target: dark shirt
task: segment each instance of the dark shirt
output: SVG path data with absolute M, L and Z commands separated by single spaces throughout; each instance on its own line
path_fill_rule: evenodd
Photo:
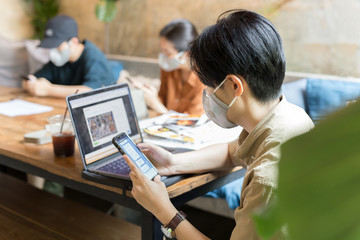
M 91 41 L 85 40 L 83 43 L 85 47 L 80 57 L 74 62 L 67 62 L 64 66 L 58 67 L 56 66 L 50 61 L 41 69 L 34 74 L 38 78 L 44 77 L 52 83 L 54 84 L 67 85 L 82 85 L 87 86 L 94 89 L 113 84 L 117 81 L 116 80 L 112 72 L 108 61 L 104 55 Z

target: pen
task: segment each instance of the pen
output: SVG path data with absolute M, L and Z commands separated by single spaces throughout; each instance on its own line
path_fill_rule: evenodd
M 135 84 L 134 83 L 130 77 L 126 77 L 126 78 L 131 84 Z

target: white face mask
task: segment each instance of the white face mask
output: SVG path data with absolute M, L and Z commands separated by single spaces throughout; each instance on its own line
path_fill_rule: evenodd
M 169 58 L 165 55 L 163 53 L 159 53 L 159 65 L 164 71 L 168 72 L 172 71 L 176 69 L 182 64 L 184 64 L 186 60 L 184 59 L 179 59 L 183 56 L 184 52 L 180 52 L 173 57 L 174 58 Z
M 233 128 L 239 125 L 233 123 L 228 120 L 226 115 L 228 110 L 236 100 L 236 97 L 232 100 L 228 107 L 228 105 L 227 105 L 218 98 L 215 94 L 215 93 L 221 86 L 225 81 L 227 79 L 224 79 L 222 83 L 217 87 L 215 89 L 213 93 L 209 95 L 207 93 L 205 88 L 203 91 L 202 101 L 203 103 L 203 107 L 208 118 L 214 122 L 221 127 L 226 128 Z
M 64 65 L 69 61 L 70 57 L 70 43 L 68 43 L 66 48 L 65 48 L 60 51 L 56 48 L 54 48 L 49 51 L 49 56 L 50 60 L 55 66 L 60 67 Z

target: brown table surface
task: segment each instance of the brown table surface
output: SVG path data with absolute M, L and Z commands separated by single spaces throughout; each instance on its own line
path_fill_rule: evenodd
M 76 143 L 74 156 L 65 158 L 55 157 L 51 143 L 40 145 L 29 143 L 24 143 L 23 137 L 26 133 L 43 129 L 47 123 L 46 119 L 50 116 L 58 114 L 64 114 L 66 106 L 65 99 L 61 99 L 46 97 L 33 97 L 27 94 L 21 89 L 12 88 L 0 86 L 0 102 L 8 101 L 12 99 L 21 99 L 27 101 L 54 107 L 53 111 L 39 114 L 25 116 L 9 117 L 0 114 L 0 157 L 7 157 L 7 161 L 16 160 L 31 166 L 45 171 L 52 175 L 61 177 L 70 181 L 85 184 L 97 188 L 108 191 L 115 194 L 124 196 L 123 190 L 117 187 L 113 187 L 87 180 L 81 177 L 81 173 L 83 169 L 83 165 L 78 148 Z M 167 188 L 170 198 L 174 198 L 228 174 L 229 170 L 224 172 L 207 173 L 196 175 L 180 181 L 172 185 Z M 125 195 L 131 198 L 131 191 L 126 191 Z M 231 172 L 237 171 L 242 168 L 234 168 Z M 24 169 L 18 169 L 27 172 L 33 173 Z M 4 165 L 12 166 L 10 162 Z

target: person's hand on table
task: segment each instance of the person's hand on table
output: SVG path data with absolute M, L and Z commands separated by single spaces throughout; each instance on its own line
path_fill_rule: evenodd
M 133 86 L 139 89 L 143 90 L 144 94 L 144 98 L 147 106 L 153 109 L 157 109 L 159 108 L 158 104 L 162 105 L 158 97 L 158 91 L 155 87 L 145 83 L 143 83 L 136 81 L 133 80 L 132 83 Z
M 124 155 L 124 158 L 132 171 L 129 174 L 129 175 L 133 184 L 133 187 L 131 192 L 136 201 L 155 216 L 163 223 L 169 222 L 173 216 L 177 213 L 176 209 L 170 201 L 166 187 L 164 183 L 160 179 L 159 175 L 156 176 L 153 181 L 148 179 L 130 159 L 127 155 Z
M 145 98 L 152 98 L 157 97 L 158 91 L 155 87 L 145 83 L 140 83 L 142 82 L 132 80 L 132 85 L 135 87 L 144 91 Z
M 171 175 L 175 174 L 175 171 L 171 168 L 173 161 L 173 154 L 166 150 L 158 146 L 152 144 L 146 143 L 140 143 L 136 145 L 141 149 L 141 150 L 154 165 L 157 169 L 161 175 Z
M 47 79 L 43 78 L 37 78 L 33 75 L 29 75 L 29 80 L 24 80 L 22 81 L 22 85 L 23 89 L 30 93 L 31 95 L 36 96 L 47 96 L 48 94 L 48 92 L 52 85 Z
M 158 91 L 155 87 L 148 84 L 144 84 L 143 87 L 144 94 L 145 100 L 146 101 L 153 101 L 153 100 L 158 98 Z

